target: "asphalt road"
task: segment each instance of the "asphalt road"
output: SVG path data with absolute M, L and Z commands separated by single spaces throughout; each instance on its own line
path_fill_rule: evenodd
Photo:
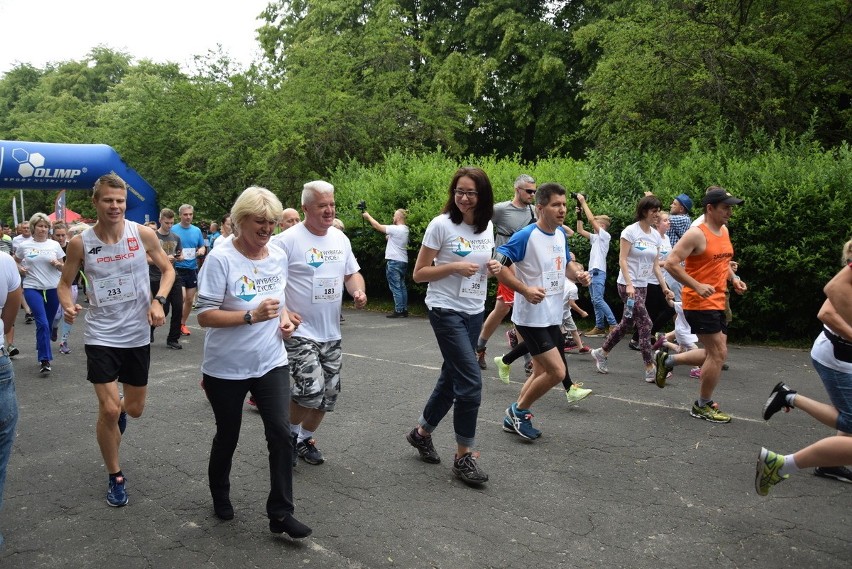
M 609 375 L 596 374 L 590 355 L 568 357 L 574 379 L 594 389 L 593 397 L 571 406 L 556 389 L 533 408 L 542 438 L 530 444 L 500 430 L 504 409 L 516 398 L 524 374 L 516 363 L 511 386 L 501 384 L 489 359 L 478 426 L 480 463 L 491 479 L 483 489 L 470 488 L 453 478 L 450 468 L 454 446 L 449 417 L 434 435 L 441 465 L 424 464 L 405 440 L 433 386 L 441 361 L 432 331 L 425 318 L 387 320 L 382 313 L 345 310 L 343 388 L 336 412 L 328 415 L 315 438 L 327 461 L 319 467 L 300 462 L 294 474 L 297 516 L 315 529 L 311 538 L 298 542 L 269 534 L 264 512 L 268 481 L 266 448 L 259 416 L 247 406 L 232 475 L 232 497 L 237 517 L 227 523 L 214 518 L 206 481 L 206 463 L 215 421 L 198 384 L 204 332 L 194 323 L 181 351 L 167 350 L 161 329 L 152 350 L 149 398 L 144 417 L 130 422 L 122 444 L 122 466 L 128 480 L 129 506 L 111 509 L 105 502 L 106 476 L 95 440 L 96 400 L 86 378 L 80 328 L 73 331 L 71 355 L 56 355 L 52 375 L 40 378 L 34 351 L 34 326 L 18 325 L 16 343 L 23 353 L 15 359 L 20 416 L 0 521 L 8 545 L 0 555 L 0 567 L 240 568 L 245 567 L 401 568 L 560 567 L 700 568 L 755 567 L 849 568 L 852 558 L 850 524 L 851 486 L 801 472 L 774 488 L 766 499 L 753 490 L 754 463 L 761 445 L 788 453 L 832 432 L 800 412 L 780 414 L 767 424 L 760 417 L 761 407 L 773 384 L 782 379 L 809 396 L 827 401 L 806 351 L 734 346 L 715 400 L 735 419 L 728 425 L 715 425 L 689 417 L 688 409 L 698 390 L 684 367 L 663 391 L 644 382 L 640 355 L 621 343 L 610 356 Z M 502 331 L 489 344 L 489 358 L 506 350 Z

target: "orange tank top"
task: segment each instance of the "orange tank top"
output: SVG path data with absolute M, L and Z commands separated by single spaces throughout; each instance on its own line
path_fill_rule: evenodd
M 729 270 L 729 264 L 733 256 L 733 249 L 726 226 L 722 226 L 720 235 L 715 235 L 703 223 L 698 226 L 704 234 L 706 241 L 706 248 L 701 254 L 688 257 L 685 261 L 685 270 L 693 278 L 700 283 L 712 285 L 716 291 L 709 297 L 704 298 L 699 295 L 690 287 L 684 287 L 682 292 L 683 310 L 725 310 L 725 295 Z

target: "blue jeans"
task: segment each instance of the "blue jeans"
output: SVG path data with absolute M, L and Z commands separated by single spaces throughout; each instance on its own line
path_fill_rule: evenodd
M 463 446 L 474 447 L 476 424 L 481 400 L 482 384 L 481 371 L 478 365 L 475 349 L 484 319 L 484 311 L 474 316 L 448 309 L 434 308 L 428 311 L 430 321 L 444 360 L 438 380 L 419 421 L 420 426 L 429 433 L 433 432 L 452 407 L 454 408 L 453 421 L 457 444 Z
M 852 374 L 845 373 L 825 366 L 812 359 L 812 364 L 820 377 L 823 383 L 832 404 L 839 413 L 836 426 L 837 430 L 846 433 L 852 433 Z
M 406 281 L 407 263 L 394 260 L 387 260 L 386 273 L 386 279 L 394 300 L 395 312 L 400 313 L 407 310 L 407 292 Z
M 604 290 L 606 278 L 606 272 L 596 269 L 591 270 L 592 280 L 590 286 L 590 294 L 595 314 L 595 326 L 600 329 L 604 329 L 607 325 L 612 326 L 616 325 L 616 320 L 611 309 L 604 299 Z
M 51 331 L 53 320 L 59 308 L 57 289 L 40 290 L 36 289 L 24 289 L 24 296 L 27 304 L 30 308 L 36 323 L 36 342 L 38 361 L 52 361 Z
M 4 352 L 0 359 L 0 509 L 2 506 L 7 466 L 10 456 L 15 436 L 15 430 L 18 417 L 18 409 L 15 389 L 13 365 L 10 359 Z M 0 548 L 3 543 L 3 538 L 0 534 Z

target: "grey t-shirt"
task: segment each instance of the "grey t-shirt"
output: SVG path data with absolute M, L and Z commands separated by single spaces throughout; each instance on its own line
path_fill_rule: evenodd
M 166 235 L 161 234 L 159 231 L 155 231 L 160 241 L 160 243 L 167 256 L 170 255 L 179 256 L 181 252 L 181 238 L 171 231 Z M 151 281 L 159 281 L 161 277 L 161 270 L 155 265 L 149 265 L 149 277 Z
M 512 201 L 506 201 L 495 204 L 492 219 L 495 232 L 495 247 L 505 244 L 512 234 L 536 220 L 534 207 L 530 205 L 519 208 L 513 205 Z

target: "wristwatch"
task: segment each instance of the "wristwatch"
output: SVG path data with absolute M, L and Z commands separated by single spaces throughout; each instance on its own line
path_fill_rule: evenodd
M 157 295 L 159 296 L 154 296 L 154 300 L 158 301 L 162 306 L 165 306 L 167 304 L 167 300 L 166 297 Z
M 252 317 L 251 310 L 247 310 L 243 318 L 245 322 L 249 325 L 252 325 L 253 318 Z

